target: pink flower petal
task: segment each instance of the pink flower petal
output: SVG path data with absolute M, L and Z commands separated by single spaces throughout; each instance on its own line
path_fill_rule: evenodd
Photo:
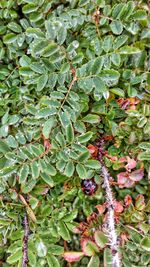
M 136 170 L 134 171 L 129 174 L 129 178 L 133 181 L 139 181 L 143 178 L 144 174 L 144 170 L 142 169 L 138 169 L 140 170 Z

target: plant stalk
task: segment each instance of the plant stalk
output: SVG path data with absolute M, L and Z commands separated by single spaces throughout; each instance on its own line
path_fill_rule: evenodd
M 28 263 L 28 240 L 30 231 L 29 226 L 28 217 L 26 213 L 23 221 L 24 229 L 24 235 L 23 240 L 22 251 L 23 255 L 22 260 L 22 267 L 27 267 Z
M 104 147 L 103 149 L 104 144 L 104 140 L 102 138 L 98 143 L 98 159 L 101 165 L 102 169 L 102 175 L 104 179 L 104 186 L 106 193 L 107 206 L 108 210 L 107 229 L 106 228 L 108 235 L 109 241 L 109 245 L 111 250 L 112 258 L 112 267 L 119 267 L 121 266 L 119 257 L 118 248 L 117 235 L 115 227 L 115 221 L 114 202 L 113 195 L 111 187 L 109 182 L 111 177 L 107 168 L 103 160 L 103 155 Z

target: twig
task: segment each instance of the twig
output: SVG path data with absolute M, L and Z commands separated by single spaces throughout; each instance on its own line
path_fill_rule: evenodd
M 16 66 L 10 73 L 6 78 L 4 81 L 5 82 L 11 77 L 15 70 L 19 68 L 19 66 Z
M 28 245 L 29 231 L 30 233 L 28 218 L 27 214 L 26 213 L 23 221 L 24 229 L 24 234 L 23 241 L 22 250 L 23 254 L 22 261 L 22 267 L 27 267 L 28 261 Z
M 113 194 L 109 183 L 109 180 L 111 180 L 111 177 L 105 164 L 103 160 L 103 155 L 104 147 L 103 149 L 104 144 L 104 140 L 102 138 L 97 144 L 99 150 L 98 151 L 98 159 L 101 164 L 102 169 L 102 173 L 104 180 L 104 187 L 106 192 L 106 196 L 108 211 L 107 231 L 108 232 L 109 244 L 111 250 L 112 258 L 112 267 L 120 267 L 120 261 L 119 257 L 117 239 L 117 235 L 115 227 L 115 218 Z
M 67 99 L 70 92 L 74 84 L 77 80 L 76 70 L 72 67 L 72 72 L 73 78 L 71 82 L 66 95 L 63 101 L 59 110 L 59 113 L 62 108 Z

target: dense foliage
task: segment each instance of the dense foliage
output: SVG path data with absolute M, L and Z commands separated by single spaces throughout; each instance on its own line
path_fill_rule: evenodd
M 1 123 L 0 132 L 0 266 L 22 266 L 22 246 L 25 226 L 23 222 L 27 212 L 29 223 L 28 250 L 29 266 L 35 267 L 50 266 L 56 267 L 63 266 L 73 267 L 80 266 L 96 267 L 100 266 L 111 267 L 111 258 L 106 231 L 107 213 L 106 193 L 103 186 L 103 177 L 100 163 L 97 159 L 97 140 L 103 137 L 105 141 L 103 159 L 112 177 L 110 182 L 114 195 L 115 218 L 121 262 L 123 267 L 150 266 L 150 244 L 148 218 L 150 207 L 148 200 L 148 183 L 150 151 L 149 135 L 150 131 L 149 109 L 150 74 L 148 70 L 150 60 L 148 56 L 150 33 L 149 5 L 147 1 L 83 0 L 0 0 L 0 93 L 1 97 L 0 108 Z

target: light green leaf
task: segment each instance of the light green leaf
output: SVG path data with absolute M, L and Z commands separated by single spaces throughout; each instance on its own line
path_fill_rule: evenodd
M 72 143 L 74 139 L 74 130 L 72 124 L 70 123 L 66 128 L 66 138 L 68 143 Z
M 124 97 L 125 95 L 125 93 L 123 89 L 118 88 L 117 88 L 110 89 L 110 93 L 111 91 L 112 93 L 120 96 L 120 97 Z
M 79 136 L 78 137 L 78 142 L 80 143 L 84 143 L 90 140 L 93 134 L 93 133 L 89 131 L 90 132 L 86 132 L 86 133 Z
M 100 121 L 100 117 L 98 115 L 94 114 L 89 114 L 83 118 L 82 121 L 90 123 L 99 123 Z
M 63 221 L 59 221 L 57 226 L 58 232 L 63 239 L 66 240 L 66 241 L 71 239 L 69 232 L 64 222 Z
M 48 75 L 46 74 L 44 74 L 40 76 L 38 80 L 37 87 L 37 91 L 42 91 L 45 86 L 46 86 L 48 79 Z
M 119 54 L 122 54 L 127 55 L 140 53 L 142 51 L 140 49 L 132 46 L 125 46 L 121 48 L 120 47 Z
M 39 257 L 45 257 L 47 254 L 47 249 L 45 245 L 42 240 L 38 240 L 40 241 L 37 241 L 35 245 L 36 247 L 37 253 Z
M 13 33 L 10 33 L 6 34 L 3 38 L 3 42 L 6 44 L 11 44 L 16 41 L 17 37 L 17 35 Z
M 55 117 L 51 116 L 44 124 L 43 129 L 42 131 L 45 138 L 48 139 L 51 132 L 52 128 L 56 126 L 56 122 Z
M 97 160 L 89 159 L 85 164 L 86 167 L 94 169 L 100 169 L 101 167 L 100 162 Z
M 7 260 L 7 261 L 9 264 L 13 264 L 19 261 L 22 257 L 22 248 L 18 248 L 15 252 L 15 253 L 8 257 Z
M 54 182 L 50 175 L 49 175 L 45 173 L 41 173 L 41 177 L 44 181 L 45 182 L 51 187 L 55 186 L 54 185 Z
M 25 164 L 21 167 L 19 175 L 19 182 L 21 183 L 25 183 L 29 173 L 29 165 Z
M 149 161 L 150 159 L 150 152 L 142 152 L 138 154 L 138 160 L 142 161 L 146 160 Z
M 32 177 L 33 179 L 37 179 L 39 177 L 40 169 L 38 164 L 37 161 L 33 161 L 30 165 L 31 167 Z
M 100 261 L 98 256 L 97 255 L 93 255 L 95 256 L 92 256 L 87 266 L 88 267 L 100 267 Z
M 63 127 L 66 128 L 70 123 L 70 116 L 68 112 L 66 111 L 62 112 L 59 114 L 60 121 Z
M 97 230 L 94 235 L 94 238 L 96 243 L 100 248 L 104 248 L 108 243 L 109 241 L 106 235 L 101 231 Z
M 69 161 L 66 166 L 64 171 L 64 175 L 68 176 L 66 177 L 71 177 L 73 174 L 75 169 L 74 165 L 72 161 Z
M 122 25 L 121 21 L 117 20 L 115 20 L 111 22 L 110 27 L 113 33 L 117 35 L 121 34 L 123 30 L 123 23 Z
M 58 260 L 55 256 L 51 254 L 52 255 L 48 254 L 47 258 L 48 266 L 51 267 L 60 267 L 59 261 Z
M 86 179 L 87 174 L 86 171 L 86 170 L 82 164 L 78 163 L 76 166 L 76 170 L 78 174 L 81 179 Z
M 150 252 L 150 238 L 146 236 L 141 240 L 140 246 L 145 250 L 149 252 Z

